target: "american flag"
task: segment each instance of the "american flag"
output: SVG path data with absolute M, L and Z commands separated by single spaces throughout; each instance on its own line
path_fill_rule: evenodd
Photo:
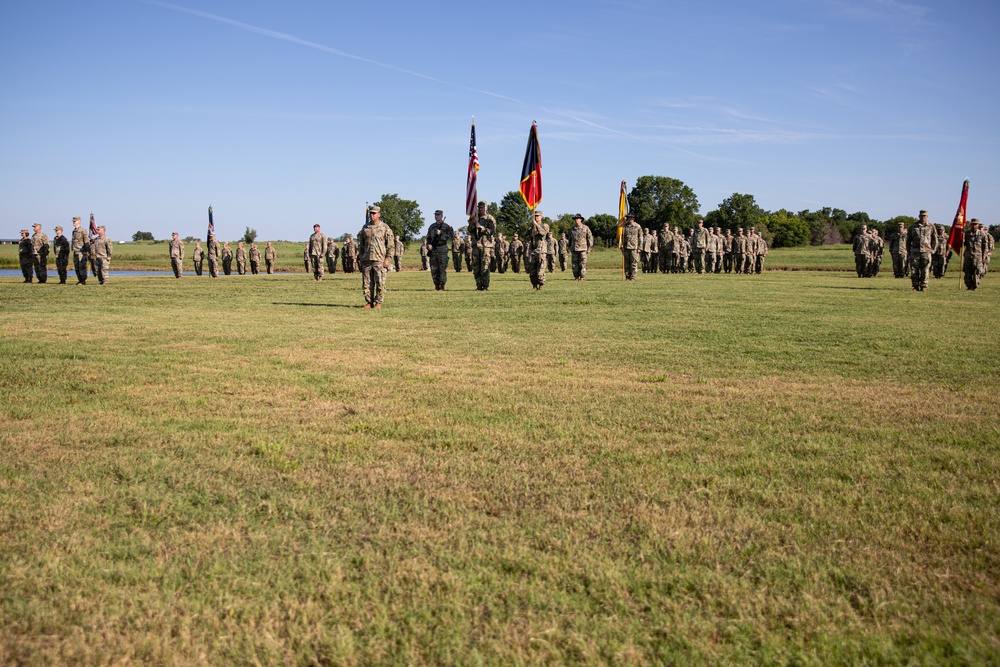
M 478 195 L 477 194 L 477 173 L 480 167 L 478 157 L 476 143 L 475 124 L 473 120 L 471 128 L 471 133 L 467 179 L 466 210 L 467 215 L 473 215 L 476 211 Z
M 97 228 L 93 213 L 91 213 L 89 223 L 89 236 L 97 236 L 98 234 Z

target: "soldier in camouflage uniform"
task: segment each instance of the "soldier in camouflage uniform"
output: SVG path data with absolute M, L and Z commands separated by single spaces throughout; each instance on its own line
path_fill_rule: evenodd
M 259 275 L 259 266 L 261 258 L 261 253 L 255 243 L 251 243 L 249 254 L 250 270 L 253 275 Z
M 705 230 L 707 233 L 707 238 L 705 250 L 705 257 L 704 262 L 706 274 L 714 274 L 716 266 L 715 257 L 716 259 L 716 242 L 717 238 L 710 226 Z
M 308 244 L 308 252 L 310 265 L 313 274 L 314 280 L 319 281 L 323 280 L 324 270 L 324 263 L 327 250 L 327 241 L 326 237 L 320 230 L 320 224 L 313 224 L 313 234 L 310 236 Z
M 487 206 L 485 201 L 479 201 L 478 206 L 478 216 L 476 221 L 470 225 L 470 230 L 474 229 L 475 243 L 473 269 L 478 290 L 485 291 L 490 288 L 490 264 L 495 246 L 496 222 L 493 216 L 487 213 Z
M 201 276 L 203 271 L 204 252 L 200 245 L 200 241 L 196 241 L 196 245 L 193 251 L 193 264 L 196 275 Z
M 182 264 L 184 257 L 184 242 L 180 240 L 177 232 L 173 232 L 171 240 L 169 244 L 169 256 L 172 268 L 175 278 L 179 279 L 183 272 Z
M 38 283 L 47 283 L 47 259 L 50 249 L 48 237 L 41 230 L 41 224 L 35 223 L 32 227 L 35 233 L 32 235 L 33 257 L 33 266 Z
M 875 277 L 878 275 L 884 252 L 885 245 L 876 228 L 870 231 L 870 240 L 872 257 L 869 266 L 869 277 Z
M 214 278 L 218 278 L 218 270 L 220 258 L 220 249 L 214 233 L 209 235 L 209 240 L 207 244 L 207 258 L 210 277 Z
M 548 273 L 554 273 L 555 269 L 555 257 L 557 253 L 557 241 L 550 232 L 545 237 L 547 250 L 546 259 L 546 269 Z
M 354 273 L 357 269 L 357 264 L 358 246 L 351 235 L 347 235 L 341 250 L 342 266 L 346 273 Z
M 987 256 L 989 252 L 989 235 L 977 219 L 971 219 L 964 241 L 964 255 L 963 265 L 964 281 L 968 291 L 977 289 L 986 270 L 985 265 Z
M 380 219 L 380 206 L 374 205 L 369 208 L 369 221 L 358 234 L 358 253 L 361 269 L 365 304 L 364 309 L 381 309 L 384 300 L 385 282 L 387 272 L 391 264 L 395 239 L 391 229 Z
M 651 230 L 650 236 L 649 253 L 649 273 L 656 273 L 659 265 L 659 241 L 657 232 L 655 230 Z
M 893 274 L 895 278 L 902 278 L 906 277 L 907 250 L 906 245 L 906 231 L 903 223 L 899 221 L 896 231 L 891 234 L 889 241 L 889 247 L 893 265 Z
M 648 228 L 645 228 L 640 236 L 639 243 L 639 265 L 641 273 L 647 273 L 649 270 L 649 240 L 651 236 Z
M 753 274 L 755 271 L 756 258 L 758 253 L 758 236 L 754 227 L 751 227 L 746 236 L 746 254 L 744 260 L 744 274 Z
M 245 275 L 247 267 L 247 256 L 244 244 L 241 240 L 238 244 L 236 251 L 236 257 L 237 271 L 239 275 Z
M 264 254 L 265 265 L 267 274 L 273 274 L 274 266 L 276 259 L 276 251 L 271 242 L 267 242 Z
M 224 274 L 228 276 L 232 274 L 232 269 L 233 253 L 228 242 L 224 242 L 221 252 L 221 260 Z
M 508 249 L 508 254 L 512 270 L 516 274 L 520 273 L 521 262 L 524 255 L 524 244 L 519 238 L 518 234 L 515 233 Z
M 545 223 L 542 212 L 536 209 L 533 213 L 533 219 L 529 235 L 529 239 L 525 249 L 525 261 L 530 281 L 534 290 L 541 290 L 545 284 L 546 280 L 547 236 L 549 236 L 549 225 Z
M 309 273 L 311 271 L 309 251 L 310 245 L 307 241 L 304 247 L 303 254 L 304 268 L 306 273 Z
M 475 238 L 473 230 L 477 217 L 474 213 L 469 219 L 467 227 L 468 231 L 463 246 L 466 271 L 473 272 L 473 266 L 472 261 L 475 248 Z
M 421 263 L 420 271 L 429 271 L 429 247 L 425 239 L 421 244 L 419 251 Z
M 868 268 L 871 258 L 871 248 L 870 239 L 867 226 L 863 225 L 860 231 L 855 237 L 852 244 L 855 260 L 857 278 L 866 277 L 868 273 Z
M 570 229 L 568 241 L 568 246 L 572 254 L 571 264 L 574 281 L 582 281 L 585 277 L 587 269 L 587 262 L 588 256 L 594 244 L 594 239 L 591 229 L 583 223 L 583 216 L 579 213 L 574 216 L 574 224 Z
M 434 222 L 430 225 L 425 239 L 425 243 L 429 249 L 429 260 L 431 276 L 436 290 L 444 290 L 447 280 L 447 273 L 449 258 L 449 249 L 453 247 L 455 236 L 454 230 L 446 221 L 442 210 L 436 210 L 434 214 Z
M 692 249 L 692 258 L 695 272 L 701 275 L 705 270 L 705 254 L 707 250 L 709 237 L 709 232 L 704 227 L 704 221 L 699 218 L 694 229 L 691 241 Z
M 668 225 L 664 225 L 658 236 L 658 265 L 660 273 L 667 273 L 670 269 L 671 259 L 670 246 L 672 242 L 672 234 Z
M 914 291 L 926 291 L 928 281 L 931 257 L 937 246 L 937 234 L 933 225 L 928 222 L 927 210 L 920 210 L 918 221 L 909 227 L 907 231 L 908 252 L 911 262 L 911 283 Z
M 558 239 L 557 244 L 558 257 L 560 269 L 561 272 L 565 272 L 568 259 L 569 259 L 569 250 L 567 237 L 565 233 L 561 233 L 560 239 Z
M 333 238 L 328 238 L 325 256 L 327 271 L 331 274 L 336 274 L 337 263 L 340 250 Z
M 462 271 L 462 258 L 464 253 L 463 240 L 459 234 L 454 234 L 451 243 L 451 248 L 453 263 L 453 267 L 456 273 Z
M 404 245 L 399 236 L 395 234 L 394 238 L 393 251 L 393 265 L 394 271 L 399 272 L 401 271 L 401 264 L 404 251 Z
M 726 243 L 720 227 L 715 227 L 714 230 L 715 250 L 714 265 L 715 268 L 714 273 L 721 274 L 724 268 L 725 244 Z
M 937 245 L 931 259 L 931 268 L 934 278 L 943 278 L 945 270 L 946 253 L 948 249 L 948 238 L 943 225 L 936 225 Z
M 81 225 L 81 221 L 79 217 L 73 217 L 72 222 L 74 228 L 72 234 L 72 248 L 75 272 L 78 280 L 77 284 L 86 284 L 90 247 L 90 240 L 85 229 Z
M 26 229 L 21 229 L 21 238 L 18 245 L 18 253 L 20 266 L 25 283 L 33 283 L 33 278 L 34 262 L 32 241 L 30 237 L 30 232 Z
M 731 230 L 727 229 L 725 235 L 721 238 L 722 250 L 723 270 L 728 274 L 732 272 L 734 267 L 734 254 L 733 250 L 734 238 L 731 232 Z
M 106 230 L 104 226 L 98 226 L 98 237 L 91 243 L 94 249 L 98 280 L 101 285 L 106 284 L 109 280 L 110 263 L 113 251 L 112 242 L 106 236 Z
M 733 237 L 732 244 L 733 261 L 734 269 L 736 274 L 742 274 L 747 246 L 746 238 L 744 234 L 743 228 L 738 228 L 737 236 Z
M 69 241 L 63 234 L 63 226 L 56 226 L 53 241 L 53 251 L 55 255 L 56 266 L 60 284 L 66 284 L 69 260 L 71 250 Z
M 668 250 L 670 254 L 670 273 L 677 273 L 681 271 L 682 264 L 681 259 L 684 249 L 684 238 L 680 231 L 678 226 L 674 226 L 671 238 L 668 246 Z
M 756 237 L 756 254 L 754 268 L 755 274 L 761 274 L 764 268 L 765 258 L 768 252 L 767 244 L 760 232 L 757 232 Z
M 620 245 L 623 257 L 624 267 L 624 276 L 626 280 L 634 281 L 638 267 L 641 242 L 643 230 L 635 221 L 635 215 L 629 213 L 626 217 L 627 222 L 622 229 Z

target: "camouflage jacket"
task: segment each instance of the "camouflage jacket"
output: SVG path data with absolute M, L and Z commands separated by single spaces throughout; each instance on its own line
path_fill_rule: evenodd
M 494 217 L 489 214 L 478 219 L 475 232 L 476 242 L 476 248 L 493 248 L 495 244 L 496 228 L 496 221 Z
M 251 262 L 259 262 L 261 258 L 261 254 L 259 249 L 254 245 L 252 245 L 249 250 L 249 258 Z
M 529 248 L 532 253 L 538 255 L 543 255 L 547 254 L 547 243 L 545 239 L 550 229 L 548 224 L 543 222 L 534 222 L 533 220 L 530 235 Z
M 429 248 L 434 250 L 445 249 L 453 245 L 455 238 L 454 230 L 449 224 L 443 221 L 439 223 L 436 221 L 429 226 L 426 238 Z
M 86 231 L 81 225 L 80 227 L 74 228 L 72 235 L 72 250 L 75 252 L 89 252 L 90 241 Z
M 216 240 L 208 241 L 207 248 L 207 255 L 209 260 L 218 260 L 220 251 L 218 242 Z
M 357 250 L 359 259 L 363 262 L 385 262 L 391 258 L 395 243 L 393 233 L 390 227 L 380 220 L 377 224 L 371 223 L 365 225 L 357 235 L 358 246 Z
M 639 250 L 640 242 L 640 238 L 642 234 L 642 229 L 637 223 L 633 222 L 625 225 L 622 229 L 621 241 L 620 246 L 623 250 L 630 250 L 635 251 Z
M 568 233 L 569 248 L 575 252 L 588 252 L 592 249 L 594 242 L 592 231 L 588 226 L 582 224 L 578 226 L 571 227 Z
M 266 247 L 264 254 L 265 260 L 269 260 L 274 261 L 276 258 L 276 252 L 273 246 L 269 247 Z
M 703 228 L 695 228 L 694 233 L 691 239 L 691 244 L 693 249 L 705 249 L 708 244 L 709 231 Z
M 237 262 L 246 262 L 247 259 L 246 250 L 243 246 L 238 246 L 236 250 L 236 258 Z
M 310 236 L 309 241 L 308 253 L 310 256 L 321 257 L 326 255 L 327 241 L 326 236 L 320 232 L 315 232 Z
M 934 226 L 928 223 L 923 224 L 919 221 L 908 228 L 907 233 L 907 246 L 908 254 L 912 255 L 923 254 L 932 254 L 937 247 L 937 234 Z
M 40 231 L 33 234 L 31 238 L 33 249 L 33 254 L 37 257 L 44 257 L 48 255 L 50 250 L 49 241 L 47 235 Z
M 339 256 L 339 248 L 336 243 L 336 242 L 329 238 L 326 251 L 326 255 L 328 258 L 335 259 Z
M 898 231 L 892 233 L 889 239 L 889 247 L 891 255 L 907 255 L 907 234 L 905 230 L 901 232 L 897 230 Z
M 171 240 L 169 244 L 169 258 L 174 259 L 183 260 L 184 256 L 184 244 L 182 240 L 178 239 L 176 240 Z
M 92 244 L 96 258 L 110 260 L 113 252 L 112 243 L 110 239 L 105 236 L 98 236 L 93 240 Z

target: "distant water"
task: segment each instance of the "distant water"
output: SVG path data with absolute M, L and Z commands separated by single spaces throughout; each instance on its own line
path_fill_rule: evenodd
M 172 271 L 154 271 L 150 270 L 140 271 L 128 271 L 124 270 L 120 271 L 112 269 L 109 276 L 156 276 L 173 277 Z M 21 269 L 0 269 L 0 277 L 22 277 Z M 48 272 L 48 280 L 58 282 L 58 274 L 55 270 L 50 268 Z M 67 282 L 71 280 L 75 283 L 76 279 L 75 272 L 71 269 L 69 270 Z M 192 272 L 185 271 L 184 276 L 198 277 Z M 202 277 L 208 277 L 207 270 Z

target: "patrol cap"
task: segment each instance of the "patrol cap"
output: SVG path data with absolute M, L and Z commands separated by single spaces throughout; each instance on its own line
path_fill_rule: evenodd
M 372 213 L 380 213 L 380 207 L 377 205 L 373 205 L 369 207 L 369 212 Z
M 42 225 L 39 223 L 34 223 L 32 224 L 32 228 L 38 227 L 36 228 L 41 228 Z
M 82 219 L 78 216 L 73 216 L 72 219 L 72 221 L 79 221 Z
M 478 207 L 482 207 L 483 208 L 487 207 L 487 203 L 484 201 L 479 201 L 478 203 Z
M 97 227 L 98 230 L 106 230 L 105 226 L 102 225 Z
M 436 215 L 442 215 L 443 217 L 443 210 L 439 209 L 438 209 L 434 211 L 435 216 Z
M 926 210 L 920 210 L 919 215 L 920 216 L 927 216 L 927 214 L 928 214 Z
M 573 216 L 574 221 L 575 220 L 578 219 L 582 220 L 585 218 L 579 213 L 578 213 Z
M 626 215 L 626 219 L 634 219 L 636 218 L 635 214 L 630 213 Z
M 978 218 L 973 218 L 970 220 L 970 224 L 979 224 L 979 222 L 980 222 Z
M 57 231 L 63 231 L 63 227 L 61 226 L 55 226 L 54 230 L 55 229 Z
M 537 209 L 535 210 L 534 211 L 534 215 L 540 216 L 542 215 L 542 211 Z
M 22 229 L 20 233 L 23 234 L 28 234 L 30 233 L 28 229 Z

